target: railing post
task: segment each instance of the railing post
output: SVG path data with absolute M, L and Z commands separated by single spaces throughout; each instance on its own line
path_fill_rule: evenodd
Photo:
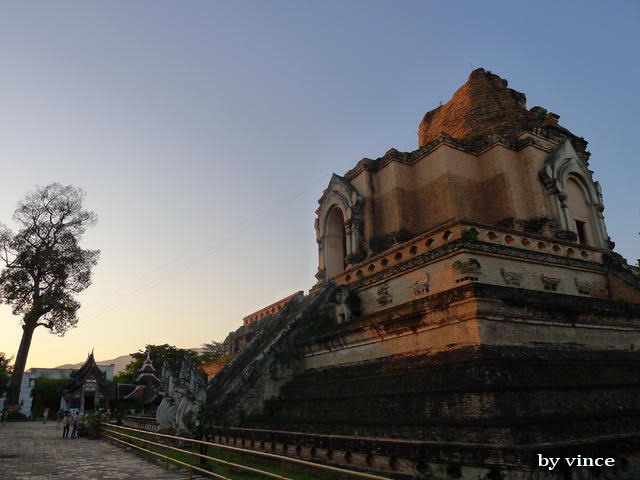
M 226 459 L 227 463 L 225 465 L 225 476 L 228 480 L 229 478 L 229 471 L 230 453 L 231 453 L 229 449 L 227 447 L 226 449 Z

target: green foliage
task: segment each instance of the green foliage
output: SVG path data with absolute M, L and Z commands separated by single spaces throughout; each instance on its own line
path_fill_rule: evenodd
M 352 265 L 355 264 L 362 262 L 366 257 L 366 253 L 363 251 L 359 251 L 359 252 L 351 254 L 346 257 L 347 261 L 347 263 Z
M 10 364 L 11 358 L 6 356 L 6 354 L 0 352 L 0 397 L 7 391 L 7 387 L 10 379 L 11 372 L 11 368 Z
M 28 420 L 27 416 L 18 411 L 10 411 L 8 415 L 8 420 Z
M 539 118 L 544 119 L 546 116 L 548 112 L 547 109 L 540 107 L 541 108 L 537 109 L 536 114 Z
M 178 374 L 183 357 L 187 355 L 195 361 L 198 361 L 198 355 L 192 350 L 180 348 L 167 344 L 161 345 L 147 345 L 145 349 L 131 354 L 132 360 L 123 371 L 114 377 L 114 383 L 133 383 L 138 374 L 139 370 L 147 355 L 147 351 L 150 351 L 150 357 L 154 367 L 159 375 L 165 360 L 167 361 L 172 371 Z
M 370 248 L 374 254 L 380 253 L 386 250 L 395 244 L 403 242 L 409 240 L 412 236 L 408 230 L 403 228 L 399 230 L 385 235 L 377 236 L 371 239 L 369 243 Z
M 55 334 L 62 335 L 77 323 L 76 313 L 80 305 L 74 297 L 91 284 L 91 269 L 97 262 L 100 251 L 83 249 L 77 244 L 86 228 L 96 222 L 96 214 L 83 208 L 84 192 L 77 188 L 54 183 L 29 193 L 19 203 L 13 217 L 19 228 L 15 233 L 3 224 L 0 228 L 0 258 L 6 267 L 0 274 L 0 287 L 3 302 L 11 306 L 14 315 L 22 315 L 25 326 L 43 326 Z
M 35 385 L 32 392 L 33 399 L 32 408 L 32 413 L 33 417 L 37 418 L 42 416 L 44 409 L 48 407 L 50 410 L 50 415 L 54 414 L 58 411 L 60 404 L 61 390 L 68 386 L 69 380 L 65 379 L 57 379 L 39 378 L 35 380 Z
M 474 143 L 482 139 L 487 135 L 483 133 L 470 133 L 467 138 L 470 142 Z
M 187 429 L 191 434 L 195 434 L 197 429 L 197 415 L 195 415 L 191 410 L 183 415 L 182 420 L 184 424 Z
M 622 297 L 619 297 L 616 301 L 616 302 L 620 309 L 624 311 L 629 312 L 633 310 L 633 306 L 632 305 L 629 301 Z
M 471 229 L 466 229 L 461 232 L 461 238 L 464 240 L 478 241 L 478 231 L 474 228 L 469 228 Z
M 205 350 L 199 354 L 197 358 L 198 362 L 203 363 L 212 361 L 220 359 L 224 353 L 224 349 L 223 344 L 215 341 L 211 341 L 210 343 L 205 343 L 201 346 Z

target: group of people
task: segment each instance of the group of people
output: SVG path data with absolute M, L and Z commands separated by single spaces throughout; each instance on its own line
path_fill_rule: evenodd
M 62 424 L 62 438 L 69 438 L 69 432 L 71 429 L 71 434 L 70 438 L 77 438 L 78 434 L 80 420 L 79 413 L 72 414 L 70 411 L 59 410 L 57 416 L 57 421 L 56 428 L 59 428 Z

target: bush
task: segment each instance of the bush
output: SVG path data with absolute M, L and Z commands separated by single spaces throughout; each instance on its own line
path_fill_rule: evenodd
M 470 142 L 474 143 L 482 139 L 486 136 L 484 133 L 470 133 L 467 138 Z
M 469 240 L 474 241 L 478 240 L 478 236 L 479 232 L 474 228 L 473 228 L 462 230 L 461 237 L 464 240 Z
M 18 411 L 13 411 L 15 412 L 9 412 L 8 416 L 8 420 L 20 420 L 25 421 L 23 420 L 28 420 L 28 417 Z
M 44 409 L 48 407 L 50 409 L 49 416 L 54 418 L 60 406 L 61 390 L 68 386 L 69 380 L 65 379 L 61 379 L 37 378 L 32 393 L 33 398 L 32 409 L 32 414 L 33 418 L 37 418 L 42 417 Z

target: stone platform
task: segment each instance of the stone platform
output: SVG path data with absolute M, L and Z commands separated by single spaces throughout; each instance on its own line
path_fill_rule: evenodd
M 144 459 L 131 452 L 117 446 L 107 440 L 91 440 L 87 438 L 62 439 L 62 429 L 56 429 L 55 421 L 44 424 L 37 422 L 8 422 L 5 427 L 0 426 L 0 479 L 7 480 L 116 480 L 132 479 L 183 480 L 189 478 L 188 472 L 176 469 L 167 470 L 162 466 Z

